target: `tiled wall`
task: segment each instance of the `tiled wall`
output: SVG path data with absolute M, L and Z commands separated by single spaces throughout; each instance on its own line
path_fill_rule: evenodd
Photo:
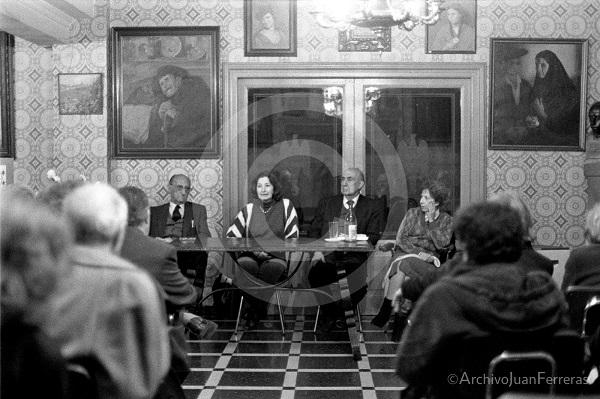
M 57 74 L 68 72 L 102 72 L 106 79 L 106 31 L 109 26 L 169 26 L 190 25 L 221 26 L 220 62 L 373 62 L 489 62 L 489 37 L 589 38 L 588 87 L 588 105 L 600 98 L 600 43 L 600 4 L 594 0 L 478 0 L 477 53 L 464 55 L 432 55 L 424 53 L 425 33 L 422 26 L 409 33 L 393 28 L 392 33 L 392 53 L 373 53 L 337 52 L 337 32 L 319 27 L 309 13 L 312 1 L 298 0 L 298 56 L 291 58 L 247 58 L 243 56 L 243 0 L 121 0 L 117 1 L 97 1 L 97 18 L 82 22 L 73 45 L 63 45 L 47 50 L 17 39 L 16 57 L 17 73 L 17 160 L 15 166 L 15 182 L 37 189 L 45 185 L 45 172 L 50 167 L 56 168 L 63 177 L 83 175 L 92 180 L 108 180 L 119 186 L 131 184 L 140 186 L 149 194 L 153 203 L 160 203 L 168 197 L 165 185 L 169 175 L 177 169 L 191 175 L 194 188 L 190 198 L 207 206 L 211 231 L 218 234 L 222 227 L 222 160 L 107 160 L 107 111 L 101 116 L 59 116 L 57 105 Z M 587 198 L 583 167 L 585 154 L 574 152 L 529 152 L 487 151 L 487 192 L 493 193 L 500 189 L 519 190 L 527 200 L 534 214 L 537 243 L 550 246 L 577 246 L 583 243 L 583 221 Z

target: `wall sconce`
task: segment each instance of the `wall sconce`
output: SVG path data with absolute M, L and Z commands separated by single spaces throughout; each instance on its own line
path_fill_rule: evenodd
M 326 115 L 331 116 L 341 116 L 343 113 L 343 88 L 333 86 L 331 87 L 324 88 L 323 93 L 323 104 Z
M 367 87 L 365 90 L 365 101 L 366 107 L 365 109 L 367 114 L 375 114 L 375 111 L 373 107 L 374 106 L 376 101 L 380 99 L 381 95 L 380 89 L 376 87 Z

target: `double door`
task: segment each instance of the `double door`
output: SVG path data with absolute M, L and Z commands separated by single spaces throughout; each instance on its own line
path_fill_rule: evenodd
M 463 193 L 466 181 L 460 169 L 471 163 L 469 149 L 472 139 L 462 130 L 467 126 L 464 107 L 467 86 L 460 78 L 431 80 L 424 77 L 399 77 L 390 71 L 371 71 L 371 78 L 362 70 L 334 70 L 327 68 L 320 72 L 315 69 L 304 70 L 288 67 L 271 74 L 257 66 L 255 70 L 228 82 L 227 92 L 231 94 L 224 139 L 225 176 L 230 178 L 226 191 L 224 213 L 233 212 L 250 199 L 252 178 L 261 171 L 273 170 L 279 178 L 284 196 L 290 198 L 299 212 L 302 234 L 306 234 L 321 198 L 339 193 L 340 177 L 346 167 L 357 167 L 365 172 L 366 184 L 363 194 L 380 201 L 386 210 L 386 237 L 393 237 L 407 209 L 418 205 L 421 190 L 427 181 L 438 180 L 446 186 L 450 201 L 444 207 L 453 213 L 461 202 L 474 197 L 472 188 Z

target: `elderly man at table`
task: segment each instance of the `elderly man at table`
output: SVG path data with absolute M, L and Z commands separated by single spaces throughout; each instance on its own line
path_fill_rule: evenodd
M 206 208 L 199 204 L 188 201 L 188 197 L 191 189 L 191 183 L 189 178 L 182 174 L 175 174 L 170 178 L 168 189 L 170 196 L 170 202 L 150 208 L 150 221 L 149 236 L 170 239 L 174 239 L 191 237 L 206 238 L 210 236 L 210 232 L 208 228 Z M 200 300 L 204 286 L 207 257 L 206 252 L 187 252 L 179 254 L 178 265 L 185 273 L 190 269 L 194 271 L 194 279 L 193 284 L 196 288 Z
M 98 398 L 146 399 L 152 396 L 167 373 L 170 353 L 164 304 L 156 284 L 149 274 L 117 255 L 121 247 L 127 222 L 127 205 L 115 189 L 103 183 L 84 184 L 66 196 L 63 203 L 63 210 L 67 221 L 71 223 L 75 236 L 75 245 L 71 252 L 72 270 L 60 280 L 56 292 L 43 312 L 46 317 L 45 330 L 60 345 L 62 354 L 69 360 L 85 360 L 92 365 L 88 369 L 96 385 Z
M 367 198 L 359 193 L 365 184 L 364 174 L 359 168 L 349 168 L 343 172 L 341 180 L 341 195 L 326 198 L 321 200 L 317 208 L 317 213 L 312 223 L 310 233 L 311 237 L 325 237 L 328 233 L 328 222 L 341 217 L 343 219 L 352 206 L 357 222 L 357 234 L 367 234 L 370 243 L 375 245 L 381 236 L 384 225 L 384 210 L 380 201 Z M 366 265 L 369 254 L 360 252 L 335 252 L 324 255 L 320 252 L 315 252 L 312 260 L 313 266 L 309 273 L 308 277 L 311 287 L 324 287 L 338 280 L 337 270 L 338 266 L 343 266 L 346 271 L 353 304 L 356 306 L 366 294 Z M 340 324 L 335 319 L 340 308 L 337 303 L 322 305 L 324 329 L 328 331 L 334 324 Z

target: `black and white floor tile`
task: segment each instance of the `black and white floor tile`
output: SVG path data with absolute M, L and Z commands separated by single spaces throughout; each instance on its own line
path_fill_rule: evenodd
M 257 330 L 247 331 L 241 330 L 234 336 L 235 321 L 218 321 L 219 329 L 210 340 L 190 341 L 192 371 L 185 381 L 183 386 L 187 399 L 238 399 L 311 399 L 398 398 L 404 384 L 394 373 L 394 360 L 397 344 L 390 340 L 389 334 L 373 327 L 364 319 L 360 348 L 363 356 L 361 361 L 353 360 L 347 332 L 341 330 L 324 333 L 313 333 L 314 318 L 301 315 L 290 315 L 285 320 L 286 332 L 282 335 L 279 321 L 274 319 L 261 322 Z

